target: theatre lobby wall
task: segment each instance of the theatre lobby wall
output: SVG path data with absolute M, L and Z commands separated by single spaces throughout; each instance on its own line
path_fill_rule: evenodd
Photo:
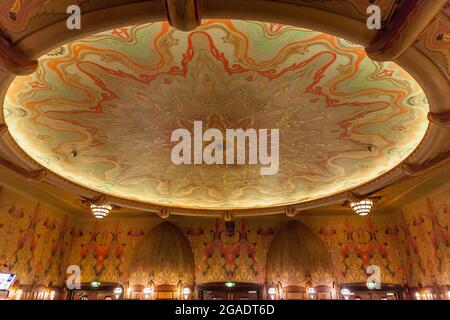
M 153 214 L 137 214 L 114 213 L 102 220 L 94 219 L 88 211 L 65 209 L 64 200 L 52 198 L 40 189 L 27 185 L 14 175 L 12 179 L 0 183 L 0 264 L 3 272 L 17 273 L 16 286 L 45 287 L 63 287 L 68 265 L 78 265 L 81 269 L 81 282 L 89 282 L 95 280 L 120 283 L 126 286 L 145 285 L 152 279 L 154 283 L 175 285 L 181 280 L 185 283 L 198 284 L 229 281 L 266 284 L 266 262 L 272 240 L 281 226 L 293 219 L 282 215 L 256 218 L 234 218 L 234 228 L 228 228 L 222 219 L 202 217 L 182 217 L 172 216 L 165 221 Z M 448 285 L 450 277 L 449 263 L 450 245 L 448 230 L 449 220 L 448 184 L 426 185 L 427 191 L 388 213 L 374 211 L 369 217 L 357 217 L 350 211 L 340 214 L 300 214 L 295 218 L 322 240 L 331 258 L 336 283 L 361 283 L 367 280 L 366 270 L 369 265 L 378 265 L 381 269 L 381 279 L 383 283 L 416 286 Z M 179 249 L 176 243 L 172 246 L 165 243 L 152 245 L 156 256 L 160 257 L 162 268 L 136 276 L 133 269 L 136 250 L 144 250 L 149 241 L 141 245 L 160 223 L 173 224 L 179 230 L 190 245 L 194 262 L 194 275 L 180 274 L 188 271 L 178 264 L 181 258 L 174 257 Z M 309 270 L 314 281 L 321 282 L 313 270 Z M 14 181 L 14 188 L 9 182 Z

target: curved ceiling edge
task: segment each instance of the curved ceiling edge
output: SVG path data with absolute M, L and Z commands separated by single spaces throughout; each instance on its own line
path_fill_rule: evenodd
M 430 101 L 430 110 L 434 112 L 443 112 L 449 108 L 440 104 L 445 100 L 443 90 L 431 90 L 430 79 L 441 87 L 443 83 L 436 79 L 442 79 L 442 75 L 434 64 L 414 48 L 412 47 L 395 62 L 413 75 L 415 79 L 419 82 Z M 98 19 L 92 19 L 92 24 L 80 35 L 73 37 L 51 37 L 58 28 L 58 24 L 50 26 L 22 39 L 17 45 L 26 52 L 41 53 L 59 44 L 87 34 L 110 28 L 105 23 L 99 26 Z M 400 169 L 397 167 L 376 179 L 354 189 L 357 190 L 375 190 L 404 176 Z M 426 154 L 436 140 L 437 135 L 446 135 L 441 131 L 437 131 L 433 129 L 431 135 L 428 131 L 425 139 L 421 142 L 415 151 L 405 161 L 412 161 L 416 158 L 421 160 L 426 159 Z M 307 208 L 319 207 L 330 203 L 335 203 L 345 200 L 345 192 L 328 197 L 303 203 L 298 207 Z M 150 205 L 112 197 L 118 204 L 155 212 L 163 207 L 156 205 Z M 136 23 L 149 21 L 148 13 L 144 14 L 137 6 L 130 6 L 136 8 L 136 16 L 123 18 L 121 25 L 127 25 L 130 21 Z M 283 17 L 275 11 L 273 20 L 295 26 L 305 27 L 304 23 L 295 23 L 294 17 Z M 36 43 L 36 37 L 40 37 L 48 31 L 46 38 L 53 40 L 51 45 L 47 45 L 46 48 L 37 46 L 31 49 Z M 261 214 L 275 214 L 284 212 L 285 206 L 256 210 Z M 203 210 L 191 209 L 181 209 L 173 208 L 173 214 L 183 214 L 187 215 L 196 214 Z M 361 44 L 368 44 L 374 34 L 366 33 L 358 39 Z M 255 210 L 242 210 L 232 210 L 238 215 L 259 215 Z M 164 12 L 154 11 L 152 19 L 161 21 L 165 17 Z M 22 159 L 34 167 L 39 168 L 41 167 L 27 155 Z M 338 28 L 329 33 L 337 33 L 344 38 L 349 38 L 341 33 L 351 31 Z M 271 12 L 258 13 L 260 18 L 270 19 Z M 2 100 L 6 91 L 10 83 L 2 83 Z M 88 189 L 78 193 L 89 195 L 96 194 L 96 192 Z M 347 21 L 349 19 L 338 15 L 333 21 L 340 21 L 341 18 Z M 58 176 L 54 182 L 65 179 Z M 238 13 L 233 17 L 243 16 Z M 435 67 L 430 69 L 430 63 Z M 355 24 L 362 24 L 354 20 Z M 326 23 L 331 20 L 327 20 L 321 23 Z M 123 16 L 123 11 L 119 16 Z M 355 38 L 353 33 L 351 38 Z M 111 8 L 108 9 L 109 14 Z M 242 18 L 250 18 L 246 16 Z

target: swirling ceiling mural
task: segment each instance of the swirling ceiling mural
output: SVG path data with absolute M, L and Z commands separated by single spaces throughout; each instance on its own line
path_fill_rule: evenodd
M 316 199 L 355 187 L 376 178 L 396 166 L 414 150 L 422 139 L 427 128 L 428 105 L 422 89 L 410 75 L 394 63 L 378 63 L 369 59 L 361 47 L 342 39 L 318 32 L 274 24 L 248 21 L 207 20 L 194 32 L 186 33 L 170 28 L 167 23 L 155 23 L 116 29 L 90 36 L 53 50 L 39 59 L 40 65 L 35 74 L 16 78 L 7 92 L 3 112 L 8 128 L 17 144 L 40 164 L 67 179 L 100 192 L 136 201 L 189 208 L 227 209 L 274 206 Z M 170 156 L 172 148 L 171 132 L 179 127 L 191 130 L 194 119 L 203 121 L 204 129 L 217 128 L 223 131 L 228 128 L 280 129 L 280 165 L 278 175 L 260 176 L 258 165 L 173 165 Z

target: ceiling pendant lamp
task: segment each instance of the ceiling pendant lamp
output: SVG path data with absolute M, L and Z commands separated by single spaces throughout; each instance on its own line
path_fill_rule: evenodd
M 360 201 L 354 202 L 350 202 L 350 206 L 354 212 L 360 216 L 365 216 L 369 214 L 370 213 L 373 206 L 373 201 L 369 199 L 365 199 Z
M 94 217 L 98 219 L 102 219 L 109 215 L 113 207 L 112 206 L 112 205 L 105 201 L 101 204 L 91 204 L 90 207 L 92 213 Z

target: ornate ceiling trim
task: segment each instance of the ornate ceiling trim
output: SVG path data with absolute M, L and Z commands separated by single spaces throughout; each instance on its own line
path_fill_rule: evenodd
M 428 115 L 428 120 L 432 123 L 437 125 L 441 127 L 450 127 L 450 111 L 446 112 L 438 113 L 434 113 L 430 112 Z
M 405 174 L 409 176 L 416 176 L 424 174 L 445 165 L 449 163 L 450 159 L 450 151 L 447 151 L 429 160 L 428 160 L 421 164 L 412 164 L 405 162 L 402 164 L 402 168 Z
M 201 14 L 206 18 L 224 18 L 262 20 L 309 28 L 328 33 L 368 46 L 374 40 L 375 32 L 368 30 L 363 22 L 337 14 L 299 5 L 269 1 L 244 1 L 231 0 L 225 1 L 204 2 Z M 30 57 L 30 61 L 51 49 L 59 45 L 87 35 L 116 27 L 153 21 L 165 20 L 164 6 L 158 1 L 146 1 L 105 8 L 83 14 L 83 28 L 79 31 L 60 33 L 61 28 L 66 28 L 64 19 L 24 37 L 14 45 Z M 430 155 L 442 153 L 442 141 L 448 140 L 448 132 L 435 122 L 433 114 L 450 112 L 450 108 L 447 102 L 448 83 L 442 73 L 436 65 L 411 45 L 395 62 L 411 73 L 423 88 L 429 100 L 431 123 L 424 138 L 418 147 L 405 161 L 409 166 L 421 165 L 430 160 Z M 283 214 L 294 216 L 303 210 L 346 201 L 349 189 L 337 194 L 316 200 L 284 206 L 265 208 L 232 210 L 232 217 Z M 142 203 L 110 196 L 111 203 L 118 206 L 153 212 L 161 216 L 167 213 L 175 215 L 204 216 L 214 216 L 221 217 L 226 213 L 220 210 L 203 210 L 183 208 L 169 208 L 155 204 Z M 2 123 L 3 137 L 0 141 L 0 147 L 10 149 L 21 165 L 12 170 L 23 170 L 26 175 L 42 177 L 37 172 L 42 172 L 42 167 L 17 146 L 9 132 L 5 132 L 5 127 Z M 403 163 L 399 165 L 381 176 L 365 184 L 350 190 L 362 196 L 368 195 L 396 181 L 405 176 Z M 96 198 L 102 194 L 71 182 L 52 172 L 48 172 L 42 176 L 45 181 L 85 197 Z M 3 78 L 1 88 L 2 99 L 13 78 L 8 75 L 0 73 L 0 78 Z
M 395 60 L 410 47 L 441 9 L 448 0 L 437 0 L 433 1 L 423 0 L 410 0 L 408 1 L 403 1 L 395 12 L 393 17 L 383 29 L 378 32 L 374 40 L 366 49 L 367 54 L 372 60 L 380 61 Z
M 182 31 L 190 31 L 201 25 L 201 17 L 199 5 L 199 0 L 165 0 L 165 7 L 167 15 L 167 19 L 170 25 Z
M 17 75 L 24 75 L 32 73 L 35 71 L 39 63 L 35 60 L 28 59 L 23 53 L 13 46 L 11 45 L 10 40 L 6 38 L 4 34 L 0 31 L 0 68 L 12 74 Z

